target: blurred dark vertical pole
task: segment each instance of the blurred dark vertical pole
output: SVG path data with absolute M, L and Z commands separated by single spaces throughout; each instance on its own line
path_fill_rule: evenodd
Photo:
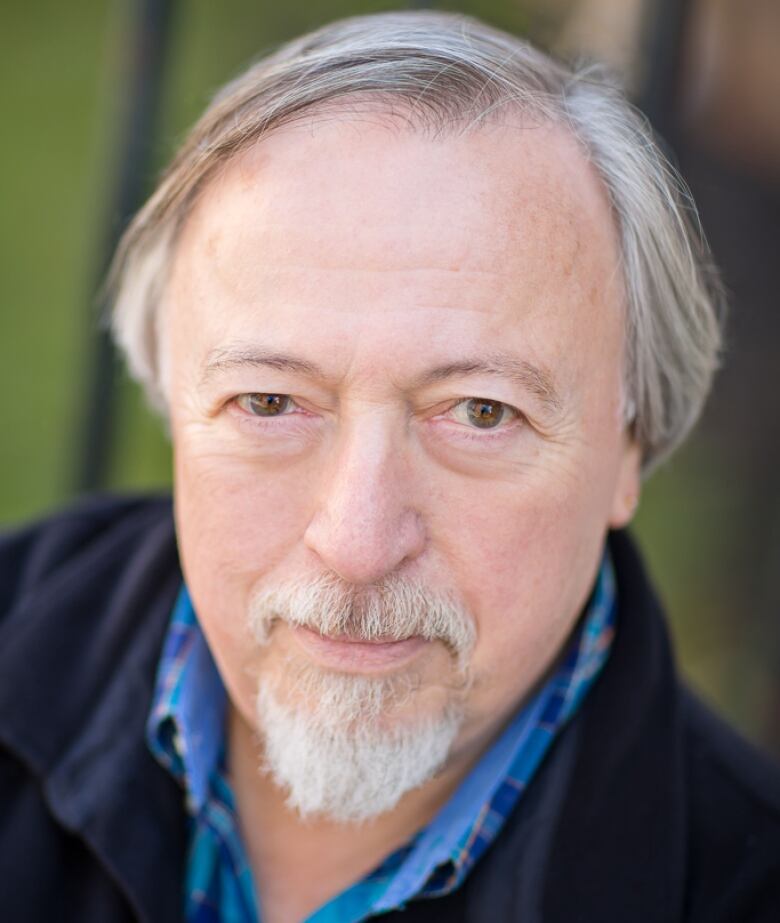
M 161 101 L 164 72 L 171 35 L 174 0 L 134 0 L 130 38 L 121 50 L 126 56 L 119 66 L 123 76 L 120 88 L 123 97 L 121 109 L 123 114 L 117 146 L 118 154 L 108 212 L 108 220 L 98 264 L 98 277 L 95 289 L 99 290 L 121 233 L 144 197 L 154 164 L 153 138 Z M 92 490 L 105 485 L 110 463 L 112 443 L 115 435 L 116 357 L 108 332 L 103 323 L 94 336 L 83 404 L 81 426 L 82 439 L 77 474 L 77 487 L 82 490 Z M 94 304 L 90 304 L 90 329 L 94 330 Z M 107 304 L 99 303 L 100 319 L 105 317 Z
M 668 143 L 672 143 L 678 112 L 676 106 L 680 83 L 684 46 L 695 0 L 645 0 L 643 54 L 645 60 L 644 83 L 637 103 L 654 127 Z

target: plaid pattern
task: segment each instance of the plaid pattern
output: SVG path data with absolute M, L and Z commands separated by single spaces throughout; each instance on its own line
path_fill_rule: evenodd
M 606 553 L 589 603 L 572 639 L 564 661 L 531 702 L 519 712 L 430 824 L 371 873 L 312 914 L 307 923 L 354 923 L 403 906 L 413 899 L 438 897 L 457 889 L 499 832 L 557 735 L 576 710 L 607 659 L 614 632 L 616 612 L 616 587 L 611 563 Z M 238 829 L 233 798 L 224 773 L 223 729 L 226 694 L 184 587 L 175 608 L 159 665 L 156 690 L 147 726 L 147 740 L 154 755 L 183 785 L 190 814 L 190 849 L 183 897 L 187 923 L 257 923 L 259 918 L 252 877 Z

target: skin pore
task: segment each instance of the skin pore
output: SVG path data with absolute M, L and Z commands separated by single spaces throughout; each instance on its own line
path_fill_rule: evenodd
M 183 228 L 167 293 L 162 342 L 174 448 L 176 520 L 183 570 L 196 610 L 229 694 L 228 748 L 231 783 L 265 921 L 299 921 L 369 870 L 429 820 L 557 658 L 591 590 L 607 530 L 629 521 L 639 490 L 639 455 L 621 420 L 624 318 L 616 232 L 604 190 L 575 141 L 560 127 L 505 125 L 434 138 L 384 122 L 332 117 L 283 128 L 231 162 L 209 185 Z M 328 573 L 360 588 L 397 574 L 453 594 L 473 618 L 476 631 L 468 692 L 457 692 L 455 661 L 441 642 L 427 642 L 400 664 L 378 667 L 354 657 L 344 668 L 365 674 L 409 671 L 417 689 L 387 720 L 412 721 L 440 711 L 451 695 L 465 694 L 465 718 L 444 771 L 383 815 L 349 828 L 321 816 L 302 821 L 285 803 L 285 792 L 257 768 L 263 733 L 254 720 L 257 675 L 273 676 L 284 687 L 286 663 L 313 657 L 282 622 L 262 648 L 253 641 L 246 620 L 252 594 L 284 581 Z

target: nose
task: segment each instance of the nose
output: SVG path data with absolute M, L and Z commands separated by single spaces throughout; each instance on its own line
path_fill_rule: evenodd
M 355 426 L 342 440 L 322 481 L 318 507 L 305 532 L 304 543 L 319 557 L 326 568 L 353 585 L 367 585 L 377 582 L 419 555 L 425 546 L 425 535 L 422 517 L 412 506 L 413 486 L 411 472 L 403 450 L 393 446 L 393 434 L 382 424 Z

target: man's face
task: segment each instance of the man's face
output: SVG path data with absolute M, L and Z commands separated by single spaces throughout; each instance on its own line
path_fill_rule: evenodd
M 301 712 L 318 707 L 295 678 L 308 671 L 326 679 L 354 676 L 364 682 L 409 681 L 383 720 L 386 726 L 419 723 L 442 714 L 458 698 L 459 717 L 450 760 L 467 759 L 488 741 L 550 668 L 588 597 L 608 527 L 625 524 L 637 493 L 638 454 L 626 437 L 621 413 L 624 313 L 616 236 L 605 193 L 573 140 L 559 128 L 510 126 L 436 139 L 371 120 L 349 121 L 346 116 L 283 129 L 234 161 L 209 185 L 183 230 L 168 291 L 163 343 L 174 447 L 177 530 L 186 582 L 235 709 L 251 727 L 263 722 L 256 710 L 258 676 L 272 679 L 276 693 Z M 249 612 L 280 588 L 332 580 L 366 598 L 391 580 L 450 601 L 476 633 L 464 676 L 451 645 L 414 636 L 398 645 L 385 635 L 369 646 L 340 631 L 329 640 L 281 619 L 270 624 L 264 644 L 250 626 Z

